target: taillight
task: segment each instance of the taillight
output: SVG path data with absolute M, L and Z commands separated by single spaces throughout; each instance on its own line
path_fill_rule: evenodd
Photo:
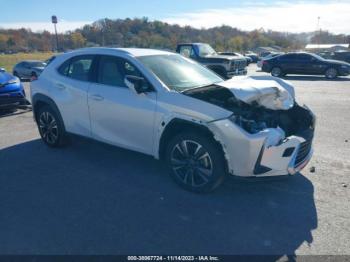
M 32 75 L 30 81 L 34 81 L 38 79 L 39 78 L 35 75 Z

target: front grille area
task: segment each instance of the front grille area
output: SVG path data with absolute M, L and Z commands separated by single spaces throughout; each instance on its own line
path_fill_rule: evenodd
M 312 140 L 308 140 L 302 143 L 301 144 L 298 151 L 295 162 L 295 167 L 299 166 L 306 158 L 310 152 L 312 145 Z
M 244 69 L 246 66 L 246 61 L 244 60 L 235 60 L 231 62 L 231 70 L 233 71 L 238 69 L 241 70 L 239 69 Z

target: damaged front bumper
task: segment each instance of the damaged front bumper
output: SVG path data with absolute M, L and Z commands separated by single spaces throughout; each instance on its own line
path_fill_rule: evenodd
M 297 134 L 285 138 L 273 128 L 251 135 L 228 119 L 224 119 L 209 123 L 209 127 L 215 135 L 215 139 L 220 142 L 223 148 L 228 165 L 228 171 L 233 175 L 245 177 L 253 177 L 293 175 L 302 170 L 309 162 L 313 154 L 312 143 L 314 132 L 314 126 Z

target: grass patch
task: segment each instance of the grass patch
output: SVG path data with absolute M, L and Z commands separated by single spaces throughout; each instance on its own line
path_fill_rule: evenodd
M 6 69 L 6 71 L 12 73 L 12 68 L 13 70 L 14 65 L 21 61 L 26 60 L 42 60 L 42 61 L 46 60 L 55 54 L 51 52 L 37 52 L 35 53 L 27 53 L 7 54 L 0 54 L 0 67 L 2 67 Z

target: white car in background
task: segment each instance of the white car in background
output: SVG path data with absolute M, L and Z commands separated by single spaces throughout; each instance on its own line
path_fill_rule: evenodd
M 298 105 L 294 99 L 294 90 L 292 86 L 281 79 L 270 77 L 236 77 L 227 81 L 196 62 L 174 53 L 149 49 L 132 49 L 90 48 L 63 54 L 52 60 L 37 80 L 31 83 L 31 92 L 34 114 L 41 137 L 46 144 L 52 147 L 58 147 L 64 144 L 69 133 L 76 134 L 153 156 L 154 158 L 164 160 L 176 182 L 188 190 L 199 192 L 211 191 L 221 183 L 227 174 L 245 177 L 256 177 L 286 175 L 293 175 L 302 169 L 311 158 L 315 118 L 310 109 Z

